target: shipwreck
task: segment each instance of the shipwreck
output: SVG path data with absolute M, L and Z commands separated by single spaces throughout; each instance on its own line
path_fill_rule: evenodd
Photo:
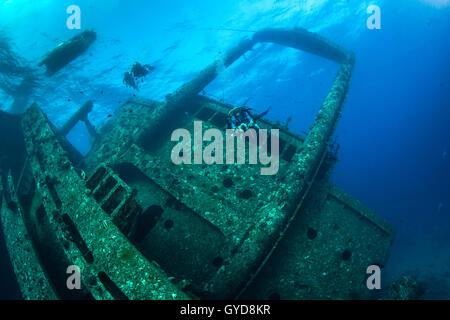
M 354 60 L 354 54 L 318 35 L 301 29 L 266 29 L 255 33 L 229 50 L 223 61 L 213 63 L 161 102 L 134 97 L 122 105 L 103 127 L 94 128 L 87 118 L 93 104 L 88 102 L 61 128 L 56 128 L 35 103 L 21 116 L 1 114 L 0 121 L 8 124 L 10 138 L 1 153 L 10 155 L 1 161 L 1 225 L 13 268 L 24 299 L 365 299 L 372 295 L 366 286 L 367 268 L 372 265 L 384 267 L 394 235 L 393 227 L 365 205 L 330 182 L 329 177 L 338 158 L 331 141 L 349 89 Z M 259 175 L 260 166 L 176 165 L 169 159 L 174 142 L 169 137 L 175 128 L 193 129 L 193 121 L 202 121 L 205 128 L 227 129 L 226 115 L 232 106 L 201 95 L 201 90 L 217 77 L 219 64 L 229 66 L 260 42 L 270 42 L 308 52 L 336 62 L 341 66 L 308 134 L 300 135 L 263 118 L 257 124 L 264 129 L 279 129 L 280 168 L 276 175 Z M 95 141 L 89 153 L 84 157 L 64 138 L 78 121 L 84 121 Z M 82 284 L 80 290 L 69 290 L 66 285 L 67 267 L 74 264 L 81 269 Z

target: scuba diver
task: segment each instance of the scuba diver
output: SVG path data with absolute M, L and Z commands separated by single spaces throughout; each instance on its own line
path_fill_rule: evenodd
M 141 78 L 145 77 L 149 72 L 155 69 L 153 66 L 147 64 L 143 65 L 138 62 L 135 62 L 132 67 L 130 72 L 125 72 L 124 74 L 123 83 L 127 86 L 131 87 L 138 91 L 139 91 L 138 84 L 137 80 L 138 82 L 139 78 Z M 143 79 L 140 80 L 143 82 Z
M 270 107 L 262 113 L 258 115 L 254 115 L 249 111 L 252 109 L 244 106 L 239 106 L 241 107 L 236 107 L 229 111 L 228 116 L 228 128 L 236 130 L 239 129 L 243 131 L 247 131 L 249 129 L 253 129 L 258 132 L 260 128 L 256 122 L 258 120 L 265 116 L 270 110 Z
M 123 79 L 123 83 L 127 86 L 129 86 L 133 88 L 138 91 L 139 91 L 139 89 L 136 83 L 134 78 L 130 72 L 125 72 L 124 75 Z
M 133 66 L 132 65 L 131 73 L 135 76 L 133 77 L 138 78 L 146 76 L 150 71 L 154 70 L 154 67 L 148 64 L 142 65 L 138 62 L 135 62 Z

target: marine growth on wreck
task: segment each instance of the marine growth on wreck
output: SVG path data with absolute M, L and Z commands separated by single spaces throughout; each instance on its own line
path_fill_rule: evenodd
M 345 111 L 353 92 L 361 89 L 359 63 L 366 60 L 348 41 L 310 23 L 256 24 L 254 29 L 216 28 L 217 43 L 226 34 L 234 35 L 199 64 L 195 71 L 175 79 L 168 78 L 170 92 L 151 95 L 147 89 L 156 78 L 164 76 L 164 56 L 157 60 L 148 51 L 126 59 L 120 52 L 106 69 L 96 67 L 96 55 L 113 47 L 116 42 L 102 25 L 92 22 L 92 8 L 87 9 L 85 17 L 83 3 L 62 13 L 68 22 L 63 25 L 65 37 L 34 60 L 21 57 L 6 29 L 0 35 L 0 87 L 9 105 L 0 111 L 0 135 L 9 137 L 0 142 L 0 223 L 5 251 L 17 291 L 16 299 L 37 300 L 71 299 L 90 300 L 299 300 L 420 299 L 427 288 L 411 274 L 396 278 L 388 284 L 379 279 L 389 261 L 395 236 L 394 223 L 337 185 L 332 178 L 341 156 L 338 129 L 341 121 L 348 125 Z M 223 79 L 235 74 L 245 77 L 262 67 L 254 61 L 284 61 L 281 48 L 297 59 L 314 59 L 311 63 L 320 65 L 319 72 L 334 72 L 332 80 L 320 84 L 323 95 L 315 107 L 310 126 L 304 130 L 298 130 L 295 111 L 306 107 L 301 102 L 283 113 L 286 121 L 273 116 L 287 103 L 283 98 L 265 105 L 264 100 L 241 96 L 238 102 L 207 92 L 231 92 L 226 87 L 217 89 Z M 36 98 L 37 92 L 50 96 L 52 90 L 68 94 L 58 106 L 46 98 Z M 368 15 L 367 30 L 380 30 L 375 17 Z M 283 86 L 283 74 L 274 71 L 272 86 Z M 103 81 L 108 72 L 114 72 L 116 89 Z M 100 120 L 100 105 L 110 106 Z M 192 39 L 192 55 L 199 54 Z M 166 48 L 167 57 L 177 46 Z M 184 59 L 189 59 L 190 52 L 185 47 Z M 276 12 L 278 6 L 274 2 L 270 12 Z M 151 37 L 142 27 L 141 34 Z M 83 71 L 88 77 L 77 77 Z

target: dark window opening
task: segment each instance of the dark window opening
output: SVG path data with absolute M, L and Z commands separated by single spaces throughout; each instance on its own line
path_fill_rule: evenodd
M 63 221 L 65 224 L 72 240 L 78 248 L 80 251 L 82 255 L 88 263 L 92 263 L 94 262 L 94 258 L 92 252 L 91 252 L 82 238 L 75 224 L 70 217 L 66 214 L 65 213 L 62 217 Z
M 114 299 L 119 300 L 130 300 L 110 278 L 105 272 L 102 271 L 98 273 L 98 277 L 100 281 L 108 292 L 109 292 Z
M 102 185 L 94 195 L 94 199 L 99 202 L 112 190 L 117 183 L 117 182 L 113 177 L 109 177 L 106 182 L 106 183 Z
M 139 215 L 137 222 L 137 226 L 136 231 L 134 235 L 134 239 L 138 242 L 142 242 L 150 231 L 154 227 L 164 211 L 162 207 L 158 205 L 152 205 Z
M 106 170 L 104 167 L 100 167 L 88 181 L 87 180 L 86 187 L 93 191 L 97 185 L 101 182 L 106 175 Z
M 55 177 L 53 179 L 48 176 L 46 178 L 46 183 L 48 188 L 50 192 L 50 195 L 54 202 L 57 208 L 57 209 L 61 209 L 62 205 L 62 203 L 57 193 L 55 186 L 58 182 Z
M 169 219 L 165 221 L 164 226 L 166 230 L 170 230 L 174 225 L 174 224 L 173 220 Z
M 309 228 L 308 227 L 307 235 L 310 240 L 314 240 L 317 236 L 317 231 L 315 229 Z
M 352 254 L 350 250 L 347 249 L 343 251 L 342 255 L 342 259 L 345 261 L 349 260 L 350 259 Z
M 108 200 L 103 204 L 102 209 L 109 214 L 112 214 L 114 210 L 118 207 L 123 200 L 126 193 L 124 188 L 120 185 L 114 192 Z

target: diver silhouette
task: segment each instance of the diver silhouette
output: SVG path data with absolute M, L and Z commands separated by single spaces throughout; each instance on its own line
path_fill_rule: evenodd
M 135 62 L 131 68 L 131 71 L 127 72 L 124 73 L 123 79 L 123 83 L 127 86 L 131 87 L 139 92 L 138 81 L 140 78 L 142 82 L 145 76 L 151 71 L 155 69 L 153 66 L 147 64 L 143 65 L 139 62 Z
M 241 107 L 236 107 L 229 111 L 227 119 L 228 123 L 228 129 L 239 129 L 243 131 L 247 131 L 249 129 L 254 129 L 258 132 L 260 128 L 256 121 L 260 119 L 266 115 L 270 111 L 270 107 L 262 113 L 258 115 L 254 115 L 251 111 L 253 109 L 243 106 L 239 106 Z

